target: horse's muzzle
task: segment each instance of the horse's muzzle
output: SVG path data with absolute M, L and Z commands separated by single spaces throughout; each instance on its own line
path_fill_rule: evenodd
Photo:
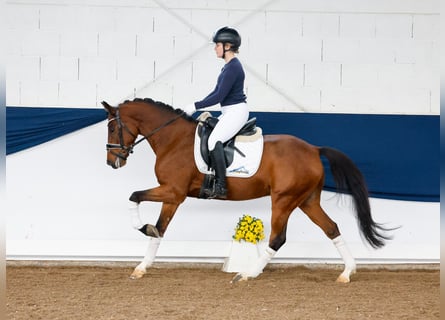
M 125 163 L 122 163 L 120 159 L 121 158 L 116 158 L 115 161 L 107 160 L 107 165 L 111 166 L 113 169 L 117 169 L 122 167 Z
M 117 167 L 116 167 L 114 162 L 109 160 L 107 160 L 107 165 L 111 166 L 113 169 L 117 169 Z

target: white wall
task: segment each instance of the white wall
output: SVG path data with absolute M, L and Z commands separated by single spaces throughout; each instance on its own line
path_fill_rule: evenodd
M 247 72 L 246 89 L 251 110 L 366 113 L 439 114 L 439 0 L 386 0 L 252 1 L 226 1 L 112 0 L 65 0 L 61 1 L 39 0 L 9 0 L 7 6 L 7 55 L 7 105 L 35 106 L 99 107 L 102 99 L 116 104 L 126 98 L 151 97 L 179 107 L 204 97 L 213 87 L 222 64 L 215 58 L 212 46 L 209 41 L 214 31 L 221 26 L 230 25 L 239 29 L 243 39 L 240 56 Z
M 36 147 L 8 156 L 6 160 L 7 174 L 7 222 L 6 251 L 8 259 L 42 259 L 131 260 L 140 259 L 145 252 L 147 240 L 141 233 L 132 228 L 127 206 L 129 196 L 133 191 L 147 189 L 157 185 L 153 172 L 154 157 L 147 143 L 138 145 L 124 168 L 115 170 L 105 165 L 106 121 Z M 440 220 L 439 203 L 426 203 L 370 199 L 375 220 L 390 227 L 401 226 L 394 234 L 394 240 L 381 250 L 374 250 L 364 245 L 359 235 L 356 221 L 347 197 L 343 200 L 326 191 L 323 195 L 322 205 L 336 223 L 360 263 L 399 263 L 403 262 L 414 263 L 438 262 L 440 255 Z M 261 218 L 265 222 L 267 236 L 270 230 L 270 197 L 255 200 L 239 202 L 187 199 L 176 214 L 161 245 L 158 259 L 170 260 L 211 261 L 221 262 L 229 253 L 233 231 L 238 220 L 245 213 Z M 324 234 L 301 211 L 296 210 L 290 218 L 288 229 L 288 241 L 276 256 L 275 262 L 338 262 L 338 255 L 334 247 Z M 159 213 L 160 203 L 142 203 L 141 210 L 144 222 L 155 224 Z

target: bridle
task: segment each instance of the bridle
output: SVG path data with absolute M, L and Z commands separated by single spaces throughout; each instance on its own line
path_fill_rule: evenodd
M 112 121 L 116 121 L 118 125 L 119 144 L 106 143 L 106 150 L 117 157 L 123 160 L 127 160 L 128 156 L 133 152 L 134 147 L 144 140 L 149 138 L 162 129 L 171 124 L 181 117 L 182 117 L 185 112 L 183 111 L 173 118 L 163 124 L 133 143 L 129 146 L 124 145 L 123 132 L 124 130 L 132 136 L 136 141 L 137 135 L 131 132 L 127 126 L 122 122 L 119 111 L 117 107 L 115 117 L 108 120 L 108 126 Z M 121 151 L 113 151 L 117 149 Z M 122 153 L 126 151 L 126 155 Z

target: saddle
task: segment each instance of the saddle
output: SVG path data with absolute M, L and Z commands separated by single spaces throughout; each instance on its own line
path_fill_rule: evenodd
M 208 140 L 211 133 L 220 119 L 212 117 L 210 113 L 206 112 L 200 116 L 200 120 L 201 124 L 198 130 L 198 134 L 200 138 L 200 151 L 202 158 L 210 169 L 210 152 L 208 148 Z M 223 144 L 225 156 L 226 168 L 232 164 L 234 157 L 234 153 L 237 152 L 243 157 L 245 156 L 235 145 L 235 139 L 238 137 L 245 137 L 254 136 L 257 132 L 256 121 L 256 117 L 249 119 L 236 135 L 229 140 Z

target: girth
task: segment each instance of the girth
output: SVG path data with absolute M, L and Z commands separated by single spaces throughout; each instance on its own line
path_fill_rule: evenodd
M 232 164 L 234 157 L 234 151 L 238 152 L 241 156 L 246 157 L 235 145 L 235 138 L 238 136 L 253 136 L 256 132 L 256 117 L 249 119 L 236 135 L 229 140 L 223 144 L 225 153 L 226 167 L 228 167 Z M 198 129 L 198 134 L 200 137 L 201 142 L 200 145 L 200 149 L 201 155 L 206 164 L 210 167 L 210 154 L 208 146 L 208 140 L 211 133 L 220 119 L 213 117 L 209 117 L 202 121 Z

